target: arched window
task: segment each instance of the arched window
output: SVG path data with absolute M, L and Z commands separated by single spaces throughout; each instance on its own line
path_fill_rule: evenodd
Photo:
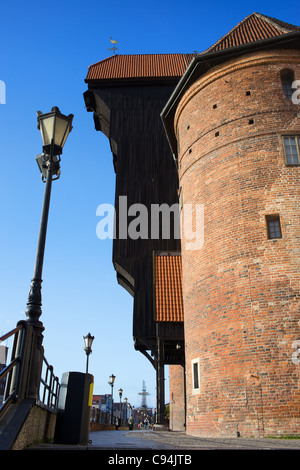
M 290 69 L 285 69 L 280 72 L 282 87 L 285 94 L 286 98 L 291 99 L 294 91 L 292 87 L 292 85 L 295 79 L 294 76 L 294 71 Z

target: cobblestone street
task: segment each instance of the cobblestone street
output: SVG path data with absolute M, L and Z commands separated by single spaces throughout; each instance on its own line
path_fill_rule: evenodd
M 199 449 L 236 449 L 253 450 L 292 449 L 300 450 L 300 439 L 274 439 L 270 438 L 260 439 L 226 438 L 201 438 L 189 436 L 182 432 L 133 432 L 130 438 L 149 439 L 161 444 L 172 446 L 172 448 L 196 450 Z
M 91 432 L 89 437 L 91 442 L 87 446 L 83 446 L 50 444 L 42 444 L 30 447 L 31 450 L 107 450 L 113 449 L 122 451 L 127 450 L 192 450 L 194 451 L 201 450 L 300 450 L 300 439 L 281 439 L 267 438 L 259 439 L 251 438 L 247 439 L 243 438 L 204 438 L 188 436 L 184 432 L 144 431 L 129 431 L 119 430 L 117 431 L 107 431 Z

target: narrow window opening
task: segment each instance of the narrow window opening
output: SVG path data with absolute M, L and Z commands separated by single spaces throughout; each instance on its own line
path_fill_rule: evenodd
M 213 107 L 213 109 L 216 109 L 217 108 L 217 104 L 214 104 Z
M 251 92 L 250 91 L 246 91 L 246 96 L 250 96 Z
M 198 363 L 194 363 L 193 366 L 193 376 L 194 380 L 193 387 L 194 389 L 198 389 L 199 387 L 198 369 Z
M 254 122 L 254 120 L 252 119 L 249 120 L 249 125 L 253 124 Z
M 292 87 L 292 86 L 294 79 L 294 71 L 290 69 L 285 69 L 280 72 L 282 86 L 284 93 L 287 99 L 291 100 L 294 91 Z
M 215 137 L 218 137 L 219 136 L 219 132 L 216 132 L 215 135 Z
M 200 359 L 198 358 L 193 360 L 192 361 L 192 392 L 195 394 L 200 393 Z
M 280 219 L 279 215 L 267 215 L 266 218 L 267 227 L 268 235 L 268 239 L 275 239 L 282 238 L 282 233 L 281 228 Z

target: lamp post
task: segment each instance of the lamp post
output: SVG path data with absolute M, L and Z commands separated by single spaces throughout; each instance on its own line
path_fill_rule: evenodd
M 120 387 L 119 391 L 120 403 L 120 427 L 122 423 L 122 405 L 121 400 L 123 391 Z
M 110 381 L 108 382 L 111 386 L 111 424 L 113 424 L 113 389 L 114 383 L 116 376 L 114 376 L 113 373 L 110 377 Z
M 83 337 L 84 339 L 85 346 L 84 349 L 86 353 L 87 357 L 86 368 L 86 373 L 88 373 L 88 362 L 89 356 L 92 352 L 92 350 L 91 348 L 94 338 L 95 337 L 90 335 L 92 334 L 88 333 L 88 335 Z
M 42 312 L 42 298 L 41 294 L 42 274 L 45 246 L 47 227 L 51 193 L 52 181 L 60 177 L 60 156 L 67 138 L 72 129 L 72 125 L 73 115 L 65 116 L 61 113 L 57 107 L 53 107 L 50 113 L 42 114 L 39 110 L 37 114 L 38 128 L 41 133 L 43 144 L 43 153 L 38 155 L 36 159 L 40 170 L 42 174 L 42 180 L 46 182 L 44 193 L 44 198 L 39 233 L 34 271 L 29 294 L 26 311 L 27 322 L 33 329 L 33 352 L 29 375 L 28 396 L 32 396 L 36 397 L 38 390 L 40 379 L 43 357 L 43 349 L 42 345 L 43 337 L 42 333 L 44 329 L 42 322 L 39 319 Z
M 128 398 L 126 397 L 124 398 L 125 408 L 125 424 L 127 421 L 127 406 Z

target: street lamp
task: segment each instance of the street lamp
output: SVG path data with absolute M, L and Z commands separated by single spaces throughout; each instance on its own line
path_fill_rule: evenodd
M 116 376 L 114 376 L 113 373 L 110 377 L 110 381 L 107 383 L 111 385 L 111 424 L 113 424 L 113 389 L 114 383 Z
M 43 114 L 41 111 L 37 111 L 38 121 L 38 128 L 41 133 L 43 144 L 43 152 L 48 155 L 52 156 L 57 155 L 61 155 L 65 143 L 68 136 L 72 129 L 72 125 L 73 115 L 71 114 L 68 116 L 61 114 L 58 107 L 52 107 L 51 112 Z
M 94 338 L 95 337 L 90 335 L 92 334 L 88 333 L 88 335 L 83 337 L 85 345 L 84 349 L 86 353 L 87 357 L 86 369 L 86 373 L 88 373 L 88 362 L 89 356 L 92 352 L 92 349 L 91 349 Z
M 73 115 L 66 116 L 62 115 L 57 107 L 53 107 L 50 113 L 43 114 L 38 110 L 38 128 L 41 132 L 43 144 L 43 150 L 45 153 L 38 156 L 37 160 L 42 176 L 46 181 L 40 228 L 34 272 L 27 304 L 26 315 L 28 319 L 28 323 L 33 325 L 40 324 L 39 319 L 41 312 L 41 289 L 43 264 L 46 236 L 51 190 L 53 175 L 60 175 L 59 161 L 56 156 L 62 154 L 63 147 L 72 128 Z
M 39 321 L 42 311 L 42 298 L 41 294 L 42 274 L 45 246 L 48 219 L 52 182 L 53 179 L 59 178 L 60 174 L 60 168 L 59 163 L 61 159 L 56 157 L 62 154 L 64 144 L 72 128 L 73 115 L 66 116 L 62 115 L 57 107 L 53 107 L 50 113 L 42 114 L 39 110 L 37 114 L 38 128 L 41 132 L 43 144 L 43 153 L 36 158 L 41 172 L 43 181 L 46 181 L 44 193 L 44 197 L 42 210 L 34 271 L 27 303 L 26 314 L 28 324 L 33 327 L 34 336 L 33 353 L 31 367 L 31 373 L 29 381 L 29 395 L 34 396 L 37 392 L 39 386 L 43 355 L 42 341 L 43 337 L 42 333 L 44 329 L 42 322 Z M 56 174 L 57 178 L 53 178 Z
M 125 422 L 127 422 L 127 406 L 128 398 L 126 397 L 124 398 L 125 408 Z
M 122 419 L 122 405 L 121 400 L 123 391 L 124 390 L 120 388 L 119 390 L 120 404 L 120 425 L 121 427 Z

